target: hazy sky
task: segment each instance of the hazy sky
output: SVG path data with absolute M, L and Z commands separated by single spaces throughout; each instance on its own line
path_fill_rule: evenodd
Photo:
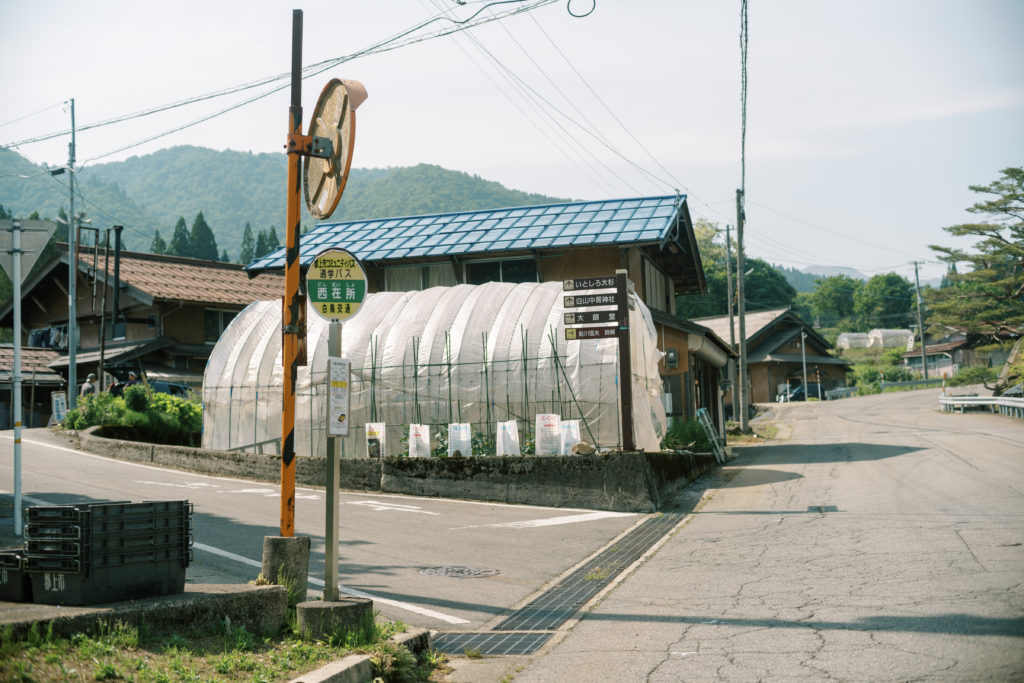
M 911 260 L 927 261 L 922 278 L 942 274 L 926 244 L 952 242 L 940 228 L 970 219 L 963 210 L 977 199 L 967 185 L 989 183 L 1006 167 L 1024 165 L 1024 3 L 1019 0 L 865 0 L 843 3 L 818 0 L 750 0 L 747 147 L 747 246 L 750 254 L 787 266 L 846 265 L 870 274 L 893 271 L 912 277 Z M 694 216 L 735 225 L 735 191 L 740 185 L 740 0 L 562 0 L 524 14 L 451 36 L 356 58 L 303 82 L 306 122 L 322 86 L 332 77 L 360 79 L 370 94 L 358 112 L 354 166 L 381 167 L 430 163 L 478 175 L 517 189 L 582 200 L 685 192 Z M 285 73 L 290 69 L 292 3 L 246 0 L 157 3 L 0 0 L 0 145 L 70 128 L 67 100 L 74 97 L 78 127 Z M 185 130 L 107 156 L 110 152 L 209 115 L 269 89 L 264 87 L 77 134 L 78 165 L 121 159 L 183 144 L 259 152 L 281 152 L 287 130 L 288 89 Z M 450 9 L 461 19 L 480 9 L 483 3 L 434 0 L 305 1 L 304 65 L 356 53 Z M 32 161 L 57 165 L 67 163 L 67 136 L 18 148 Z M 452 25 L 436 22 L 413 36 Z M 484 11 L 506 11 L 509 2 Z

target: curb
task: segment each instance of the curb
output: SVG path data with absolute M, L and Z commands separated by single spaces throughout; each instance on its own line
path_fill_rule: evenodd
M 354 654 L 292 679 L 289 683 L 365 683 L 373 680 L 373 668 L 371 662 L 372 655 L 366 654 Z M 426 651 L 430 649 L 432 633 L 424 628 L 395 635 L 390 638 L 391 641 L 408 649 L 419 658 Z

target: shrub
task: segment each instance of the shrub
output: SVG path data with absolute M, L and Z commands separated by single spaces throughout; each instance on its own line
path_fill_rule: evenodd
M 145 411 L 149 404 L 149 393 L 146 387 L 140 384 L 136 384 L 124 388 L 123 395 L 126 404 L 129 409 L 140 413 Z
M 63 422 L 64 428 L 78 430 L 84 429 L 94 425 L 123 424 L 123 420 L 128 409 L 123 398 L 102 392 L 78 398 L 75 410 L 68 411 Z
M 952 377 L 946 380 L 947 386 L 960 386 L 974 384 L 981 384 L 996 381 L 998 374 L 998 369 L 979 366 L 962 368 Z
M 63 423 L 64 428 L 79 430 L 98 425 L 105 426 L 131 426 L 140 440 L 164 444 L 185 445 L 198 445 L 202 427 L 202 409 L 197 401 L 159 393 L 150 393 L 143 385 L 134 385 L 126 388 L 123 397 L 116 397 L 104 392 L 81 398 L 74 410 L 68 412 Z
M 687 450 L 705 453 L 713 451 L 713 447 L 699 422 L 693 419 L 687 420 L 673 419 L 661 444 L 663 449 L 678 450 Z

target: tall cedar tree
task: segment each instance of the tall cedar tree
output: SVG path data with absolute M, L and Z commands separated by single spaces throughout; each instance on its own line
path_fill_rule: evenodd
M 243 264 L 247 264 L 252 261 L 254 257 L 255 243 L 252 229 L 250 224 L 247 220 L 243 232 L 239 257 L 239 263 Z
M 167 253 L 168 246 L 158 230 L 156 230 L 150 246 L 151 253 L 156 254 L 163 254 Z
M 214 235 L 212 231 L 206 222 L 202 210 L 195 217 L 189 239 L 191 255 L 195 258 L 216 261 L 219 259 L 219 252 Z
M 992 196 L 975 204 L 966 211 L 985 217 L 981 222 L 955 225 L 943 228 L 953 236 L 978 238 L 971 251 L 954 247 L 929 245 L 949 267 L 946 277 L 951 286 L 928 292 L 928 323 L 932 328 L 955 327 L 988 341 L 1002 341 L 1019 336 L 1024 322 L 1024 167 L 1012 167 L 1002 170 L 1002 177 L 987 185 L 968 186 L 972 191 Z M 966 264 L 968 268 L 958 268 L 956 264 Z
M 186 222 L 183 216 L 179 218 L 173 233 L 171 241 L 167 248 L 166 253 L 170 255 L 188 257 L 192 256 L 189 234 Z

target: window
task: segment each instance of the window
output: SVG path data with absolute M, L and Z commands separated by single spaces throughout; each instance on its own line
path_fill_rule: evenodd
M 452 265 L 448 263 L 420 266 L 393 267 L 385 270 L 385 291 L 417 291 L 436 286 L 453 286 L 458 284 Z
M 664 311 L 669 313 L 673 312 L 671 297 L 673 296 L 673 288 L 671 279 L 659 268 L 655 264 L 646 254 L 643 261 L 644 267 L 644 301 L 649 308 Z
M 509 282 L 514 283 L 539 282 L 536 265 L 532 258 L 492 261 L 473 261 L 465 263 L 466 283 L 477 285 L 489 282 Z
M 207 343 L 216 343 L 221 335 L 233 318 L 237 315 L 237 311 L 233 311 L 214 309 L 206 309 L 204 312 L 204 338 Z

